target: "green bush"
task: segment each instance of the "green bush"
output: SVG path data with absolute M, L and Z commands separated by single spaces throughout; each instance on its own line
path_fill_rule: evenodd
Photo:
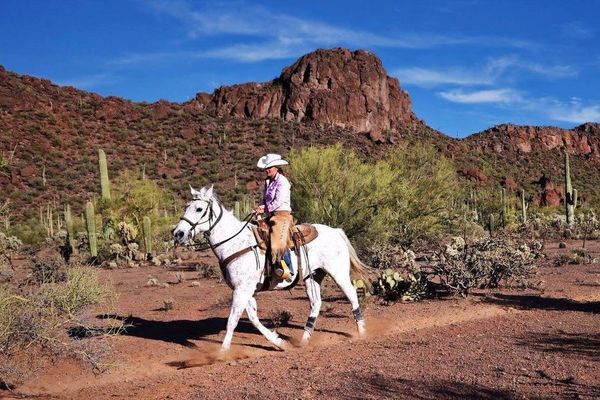
M 394 212 L 390 206 L 391 190 L 395 175 L 386 162 L 367 163 L 360 160 L 354 152 L 339 145 L 322 148 L 311 147 L 298 151 L 292 151 L 289 155 L 291 173 L 293 182 L 292 199 L 295 214 L 302 221 L 321 223 L 334 227 L 342 228 L 350 239 L 361 239 L 356 243 L 360 247 L 377 239 L 384 240 L 393 234 L 394 222 Z
M 457 178 L 453 163 L 444 157 L 432 147 L 422 146 L 413 146 L 405 148 L 396 147 L 389 152 L 386 159 L 395 176 L 391 189 L 392 193 L 392 203 L 398 236 L 397 241 L 407 246 L 418 239 L 437 237 L 449 230 L 449 225 L 457 216 L 459 211 L 451 206 L 454 200 L 461 192 L 461 187 Z
M 371 243 L 393 241 L 407 246 L 419 238 L 436 236 L 446 231 L 454 214 L 449 205 L 457 193 L 458 184 L 452 163 L 439 155 L 434 149 L 421 147 L 405 149 L 395 148 L 384 158 L 378 161 L 363 161 L 353 151 L 338 145 L 321 148 L 313 147 L 291 152 L 289 156 L 293 188 L 292 201 L 295 213 L 300 220 L 320 223 L 344 229 L 349 238 L 356 239 L 359 248 L 368 247 Z

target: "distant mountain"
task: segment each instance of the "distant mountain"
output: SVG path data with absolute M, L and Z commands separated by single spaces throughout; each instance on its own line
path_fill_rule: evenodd
M 571 130 L 548 127 L 501 125 L 463 139 L 454 139 L 430 128 L 412 112 L 410 99 L 397 80 L 388 76 L 377 57 L 370 52 L 334 49 L 315 51 L 302 57 L 271 82 L 243 84 L 218 88 L 213 94 L 200 93 L 186 103 L 137 103 L 115 97 L 104 97 L 70 87 L 58 86 L 47 80 L 17 75 L 0 67 L 0 151 L 5 159 L 14 150 L 14 157 L 8 166 L 0 166 L 0 200 L 10 199 L 20 219 L 37 216 L 40 207 L 50 202 L 69 203 L 77 210 L 85 200 L 99 193 L 97 173 L 97 148 L 104 148 L 109 158 L 109 173 L 113 178 L 125 169 L 144 169 L 146 174 L 184 197 L 188 182 L 197 185 L 216 182 L 227 201 L 258 188 L 261 176 L 255 169 L 256 158 L 267 151 L 286 153 L 293 147 L 328 144 L 340 141 L 367 156 L 381 155 L 390 145 L 430 144 L 454 160 L 461 175 L 478 185 L 494 185 L 502 183 L 510 188 L 526 187 L 529 193 L 536 193 L 536 201 L 554 203 L 559 197 L 563 148 L 572 154 L 574 184 L 584 199 L 600 184 L 600 125 L 588 123 Z M 546 193 L 555 190 L 554 198 Z

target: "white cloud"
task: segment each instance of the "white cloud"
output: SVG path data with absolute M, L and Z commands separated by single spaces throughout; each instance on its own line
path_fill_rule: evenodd
M 514 89 L 508 88 L 504 88 L 502 89 L 482 90 L 469 92 L 465 92 L 461 90 L 447 91 L 437 93 L 443 98 L 451 102 L 472 104 L 481 103 L 503 103 L 508 104 L 522 101 L 520 93 Z
M 482 74 L 476 74 L 462 69 L 446 70 L 437 70 L 415 67 L 410 68 L 403 68 L 397 69 L 391 73 L 400 80 L 401 84 L 410 84 L 418 86 L 429 87 L 445 84 L 466 85 L 488 85 L 494 82 L 490 76 L 485 76 Z
M 497 58 L 490 59 L 483 65 L 469 68 L 463 67 L 453 67 L 441 69 L 430 69 L 418 67 L 399 68 L 392 71 L 392 75 L 397 77 L 401 83 L 425 87 L 431 87 L 448 84 L 461 86 L 486 85 L 496 84 L 507 77 L 514 77 L 522 71 L 547 78 L 559 78 L 575 76 L 579 73 L 574 67 L 567 65 L 544 65 L 539 63 L 524 61 L 514 56 L 505 56 Z
M 118 83 L 119 79 L 115 77 L 110 73 L 104 72 L 105 73 L 94 74 L 92 75 L 62 80 L 57 80 L 57 84 L 64 86 L 71 86 L 75 87 L 79 89 L 92 89 L 104 86 L 112 85 Z
M 572 22 L 566 23 L 562 25 L 562 31 L 565 36 L 576 39 L 588 39 L 594 36 L 593 34 L 593 30 L 581 22 L 574 21 Z
M 337 26 L 313 20 L 302 19 L 294 16 L 273 12 L 261 6 L 252 6 L 235 2 L 225 3 L 210 2 L 201 4 L 183 1 L 154 0 L 148 3 L 157 12 L 177 19 L 182 23 L 189 40 L 195 40 L 203 37 L 228 36 L 235 40 L 234 44 L 207 50 L 202 53 L 196 53 L 196 57 L 219 57 L 244 62 L 251 62 L 269 59 L 296 57 L 315 48 L 343 46 L 355 48 L 386 48 L 425 49 L 445 46 L 468 45 L 478 45 L 521 48 L 536 46 L 530 42 L 518 39 L 495 37 L 432 34 L 423 32 L 389 36 Z M 160 53 L 132 54 L 123 59 L 116 60 L 113 64 L 132 64 L 136 61 L 163 61 L 171 58 L 176 59 L 184 55 L 176 51 L 170 56 Z
M 438 92 L 439 96 L 451 102 L 465 104 L 494 104 L 505 107 L 516 108 L 530 112 L 534 114 L 542 115 L 550 119 L 557 121 L 579 124 L 586 122 L 600 122 L 600 105 L 596 104 L 584 104 L 580 98 L 573 97 L 567 102 L 561 101 L 552 97 L 534 98 L 512 88 L 503 88 L 501 89 L 483 90 L 467 92 L 460 90 Z
M 546 99 L 542 102 L 548 103 L 544 110 L 546 110 L 548 117 L 556 121 L 569 122 L 580 124 L 586 122 L 600 122 L 600 105 L 584 105 L 579 98 L 572 98 L 570 102 L 565 103 L 552 99 Z

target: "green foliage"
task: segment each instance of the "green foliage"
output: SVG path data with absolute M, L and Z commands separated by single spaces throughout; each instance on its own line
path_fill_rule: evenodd
M 461 186 L 456 176 L 455 168 L 452 162 L 444 157 L 432 147 L 414 146 L 404 149 L 397 147 L 388 154 L 387 159 L 391 168 L 397 174 L 392 186 L 392 197 L 400 243 L 408 246 L 417 239 L 439 237 L 447 230 L 449 222 L 453 220 L 459 211 L 448 206 L 461 190 Z
M 448 207 L 456 191 L 457 181 L 452 164 L 433 149 L 420 147 L 407 149 L 395 148 L 382 160 L 369 162 L 361 160 L 354 152 L 339 145 L 322 148 L 308 148 L 290 153 L 289 158 L 293 184 L 292 201 L 295 213 L 300 220 L 322 223 L 344 229 L 349 238 L 360 239 L 357 246 L 364 247 L 376 241 L 393 240 L 400 243 L 409 244 L 418 238 L 435 236 L 443 232 L 452 214 Z
M 419 268 L 415 267 L 411 272 L 402 272 L 389 268 L 381 271 L 378 280 L 373 283 L 373 294 L 377 295 L 388 301 L 393 301 L 401 299 L 403 301 L 414 301 L 428 296 L 431 292 L 429 282 Z
M 359 246 L 382 237 L 389 238 L 393 233 L 394 224 L 393 211 L 390 206 L 391 190 L 395 175 L 386 162 L 367 163 L 360 160 L 353 151 L 343 148 L 339 144 L 334 146 L 319 148 L 310 147 L 299 151 L 293 151 L 288 155 L 293 182 L 292 201 L 295 213 L 300 220 L 321 223 L 344 229 L 349 238 L 360 238 Z
M 152 219 L 153 225 L 160 225 L 159 209 L 163 206 L 170 206 L 175 203 L 174 196 L 163 189 L 153 180 L 149 179 L 141 179 L 140 173 L 132 171 L 124 171 L 115 181 L 114 189 L 115 197 L 110 207 L 111 219 L 118 221 L 134 222 L 140 232 L 142 229 L 143 216 L 148 216 Z

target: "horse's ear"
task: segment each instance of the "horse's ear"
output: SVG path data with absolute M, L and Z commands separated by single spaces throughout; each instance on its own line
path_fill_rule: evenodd
M 201 196 L 201 192 L 199 192 L 196 190 L 190 185 L 189 184 L 191 194 L 193 199 L 199 198 L 197 197 Z
M 204 198 L 208 200 L 212 198 L 213 194 L 213 189 L 214 185 L 210 184 L 212 185 L 208 188 L 204 190 Z

